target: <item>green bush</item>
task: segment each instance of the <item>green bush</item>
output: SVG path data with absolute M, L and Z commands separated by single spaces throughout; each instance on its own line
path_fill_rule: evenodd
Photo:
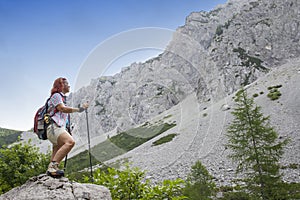
M 142 200 L 160 200 L 164 199 L 169 200 L 179 200 L 186 199 L 188 198 L 182 195 L 182 189 L 183 191 L 182 184 L 185 182 L 181 179 L 177 179 L 175 180 L 165 180 L 161 183 L 152 187 L 148 187 L 148 189 L 144 191 Z
M 256 93 L 254 94 L 253 95 L 254 98 L 260 96 Z
M 20 143 L 13 145 L 9 148 L 5 147 L 0 149 L 0 194 L 4 193 L 13 188 L 19 186 L 23 184 L 30 178 L 45 172 L 49 163 L 50 158 L 50 154 L 45 155 L 45 154 L 40 153 L 38 148 L 31 145 L 30 141 L 27 143 Z
M 291 169 L 296 169 L 300 168 L 300 164 L 294 163 L 291 164 L 290 163 L 288 167 Z
M 182 188 L 181 185 L 184 181 L 180 179 L 174 180 L 166 180 L 159 184 L 155 186 L 151 185 L 149 180 L 145 179 L 145 172 L 140 171 L 138 168 L 130 168 L 127 163 L 124 170 L 119 170 L 112 168 L 108 168 L 106 172 L 102 171 L 98 168 L 94 173 L 94 183 L 105 186 L 109 189 L 114 200 L 126 200 L 130 199 L 149 200 L 175 199 L 177 200 L 184 199 L 181 192 Z M 89 178 L 86 176 L 84 182 L 89 182 Z
M 274 86 L 269 86 L 268 88 L 269 92 L 267 96 L 269 98 L 272 100 L 276 100 L 279 99 L 282 94 L 280 93 L 279 88 L 283 87 L 281 86 L 283 85 L 276 85 Z
M 274 89 L 271 89 L 267 96 L 268 97 L 272 100 L 276 100 L 279 99 L 279 98 L 281 95 L 280 91 L 276 88 L 272 88 Z
M 183 194 L 189 198 L 187 199 L 194 200 L 199 200 L 199 199 L 203 200 L 207 200 L 211 199 L 211 197 L 215 195 L 216 189 L 215 183 L 213 182 L 213 178 L 209 173 L 206 168 L 202 165 L 200 161 L 197 161 L 192 167 L 191 173 L 188 176 L 184 190 Z
M 285 187 L 286 187 L 288 191 L 288 195 L 285 195 L 288 197 L 285 199 L 300 199 L 300 183 L 285 183 Z

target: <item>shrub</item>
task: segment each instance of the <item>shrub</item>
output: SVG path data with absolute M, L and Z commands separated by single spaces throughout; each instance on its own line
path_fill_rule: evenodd
M 260 96 L 256 93 L 254 94 L 253 95 L 254 98 Z
M 282 87 L 282 85 L 277 85 L 273 86 L 269 86 L 268 88 L 269 92 L 267 96 L 268 97 L 272 100 L 276 100 L 280 98 L 281 94 L 282 95 L 278 89 Z
M 202 165 L 200 161 L 197 161 L 192 167 L 191 173 L 188 176 L 185 188 L 184 189 L 184 195 L 188 197 L 188 199 L 193 200 L 194 200 L 203 199 L 201 200 L 211 199 L 211 196 L 214 196 L 216 191 L 215 184 L 212 179 L 214 178 L 209 174 L 209 173 L 206 168 Z
M 186 199 L 186 197 L 182 195 L 182 187 L 181 185 L 185 182 L 181 179 L 178 179 L 174 180 L 165 180 L 161 183 L 150 188 L 144 192 L 142 200 L 159 200 L 166 199 L 179 200 Z
M 145 179 L 145 172 L 140 171 L 138 168 L 130 168 L 127 163 L 124 170 L 119 170 L 112 168 L 108 168 L 106 173 L 98 169 L 94 173 L 94 183 L 107 187 L 110 191 L 113 199 L 130 199 L 149 200 L 174 199 L 179 200 L 184 198 L 181 191 L 182 189 L 181 185 L 184 181 L 180 179 L 174 180 L 166 180 L 159 184 L 155 186 L 151 186 L 150 181 Z M 84 182 L 89 182 L 89 178 L 86 176 Z
M 267 96 L 272 100 L 276 100 L 279 99 L 279 98 L 281 95 L 280 91 L 276 88 L 272 88 L 274 89 L 271 89 Z
M 30 142 L 26 143 L 20 143 L 13 145 L 9 148 L 5 147 L 0 149 L 0 194 L 4 193 L 13 188 L 21 185 L 25 183 L 30 177 L 38 175 L 45 172 L 49 163 L 50 158 L 50 154 L 45 155 L 45 154 L 40 153 L 38 148 L 31 145 Z

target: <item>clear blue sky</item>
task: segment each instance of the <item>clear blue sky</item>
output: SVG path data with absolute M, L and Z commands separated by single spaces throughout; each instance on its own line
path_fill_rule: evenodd
M 33 118 L 37 108 L 43 104 L 48 96 L 54 80 L 61 76 L 68 78 L 72 88 L 82 64 L 92 50 L 102 42 L 115 35 L 128 30 L 146 27 L 156 27 L 174 30 L 185 23 L 185 19 L 191 12 L 204 10 L 209 11 L 219 4 L 223 4 L 227 0 L 109 0 L 105 1 L 95 0 L 0 0 L 0 64 L 1 68 L 0 89 L 1 93 L 0 102 L 0 127 L 21 130 L 28 130 L 33 127 Z

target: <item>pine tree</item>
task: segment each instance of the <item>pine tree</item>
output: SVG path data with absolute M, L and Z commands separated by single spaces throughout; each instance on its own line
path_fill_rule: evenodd
M 213 178 L 209 173 L 206 168 L 202 165 L 200 161 L 198 161 L 192 166 L 191 173 L 188 175 L 186 185 L 183 192 L 186 197 L 191 200 L 199 200 L 199 199 L 203 200 L 207 200 L 211 199 L 211 197 L 215 195 L 216 190 L 214 181 L 213 183 Z
M 232 150 L 231 158 L 238 163 L 236 171 L 238 173 L 244 173 L 244 180 L 247 184 L 247 189 L 251 191 L 263 199 L 280 199 L 282 195 L 285 195 L 283 191 L 281 174 L 279 172 L 279 160 L 283 154 L 283 149 L 289 140 L 285 140 L 281 142 L 278 141 L 278 135 L 274 129 L 270 124 L 269 116 L 264 117 L 259 106 L 255 105 L 253 98 L 248 98 L 246 91 L 242 89 L 236 94 L 235 99 L 236 107 L 232 113 L 234 117 L 234 119 L 227 130 L 228 143 L 226 146 Z

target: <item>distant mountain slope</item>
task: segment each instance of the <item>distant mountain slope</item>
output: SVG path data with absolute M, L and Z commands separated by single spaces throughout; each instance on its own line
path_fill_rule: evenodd
M 15 142 L 21 134 L 21 131 L 8 129 L 4 128 L 0 128 L 0 148 L 4 145 L 8 145 Z
M 155 116 L 175 106 L 189 95 L 195 94 L 199 102 L 205 104 L 209 100 L 217 101 L 234 92 L 243 85 L 249 84 L 284 63 L 286 59 L 299 57 L 300 53 L 300 20 L 299 14 L 300 6 L 298 0 L 254 0 L 250 1 L 242 0 L 230 0 L 225 4 L 217 7 L 209 12 L 193 12 L 186 19 L 185 25 L 177 29 L 172 40 L 164 52 L 160 55 L 143 63 L 134 63 L 114 76 L 110 77 L 100 77 L 92 81 L 90 85 L 70 95 L 70 100 L 75 106 L 89 99 L 91 105 L 89 111 L 90 127 L 93 138 L 115 129 L 123 131 L 142 123 Z M 86 138 L 85 114 L 73 115 L 72 121 L 77 125 L 73 133 L 79 138 Z
M 107 162 L 107 164 L 117 162 L 128 161 L 133 163 L 133 165 L 147 171 L 148 177 L 154 180 L 170 179 L 179 177 L 184 178 L 190 170 L 190 166 L 198 160 L 202 162 L 214 176 L 219 184 L 228 184 L 230 179 L 234 177 L 235 164 L 230 161 L 227 156 L 230 152 L 225 149 L 224 145 L 227 141 L 225 135 L 226 129 L 232 118 L 230 111 L 234 104 L 232 100 L 233 94 L 217 102 L 211 102 L 209 106 L 205 107 L 198 103 L 196 96 L 192 94 L 179 104 L 150 120 L 150 123 L 160 120 L 167 122 L 175 121 L 178 125 L 146 143 L 127 153 L 117 158 Z M 285 180 L 292 182 L 300 182 L 300 123 L 300 101 L 300 59 L 292 60 L 274 70 L 265 76 L 259 79 L 247 87 L 247 91 L 250 97 L 256 93 L 255 102 L 262 107 L 263 113 L 270 116 L 272 125 L 279 134 L 281 139 L 290 138 L 291 140 L 285 151 L 284 157 L 281 161 L 281 166 L 299 166 L 296 168 L 288 167 L 283 170 L 285 174 Z M 268 87 L 281 85 L 283 86 L 279 89 L 282 95 L 278 100 L 273 101 L 267 96 L 269 92 Z M 158 146 L 153 146 L 153 142 L 162 137 L 172 133 L 178 134 L 172 141 Z M 172 116 L 167 118 L 164 116 Z

